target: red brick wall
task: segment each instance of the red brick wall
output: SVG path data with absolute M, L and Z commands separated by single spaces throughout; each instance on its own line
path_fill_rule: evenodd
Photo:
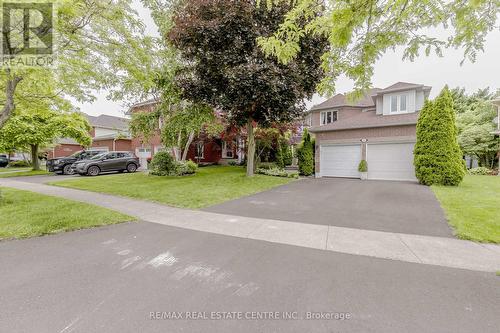
M 209 141 L 204 144 L 204 158 L 199 160 L 200 163 L 218 163 L 222 156 L 222 150 L 219 144 L 214 141 Z M 188 159 L 198 162 L 198 160 L 196 157 L 196 145 L 194 142 L 190 147 L 188 154 Z
M 62 144 L 57 146 L 53 149 L 48 151 L 48 157 L 49 159 L 56 158 L 65 157 L 70 155 L 78 151 L 83 150 L 83 147 L 79 145 L 67 144 Z

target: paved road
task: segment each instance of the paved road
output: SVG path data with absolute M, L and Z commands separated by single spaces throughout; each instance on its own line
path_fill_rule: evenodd
M 0 332 L 82 332 L 117 333 L 132 332 L 329 332 L 497 332 L 500 324 L 500 278 L 493 274 L 356 256 L 204 233 L 147 223 L 128 223 L 118 225 L 19 241 L 0 241 Z M 353 317 L 344 320 L 150 320 L 150 312 L 185 311 L 257 311 L 298 312 L 296 316 L 304 316 L 307 311 L 315 311 L 348 313 Z
M 401 233 L 445 237 L 453 237 L 452 232 L 446 221 L 444 213 L 430 188 L 415 183 L 386 181 L 364 181 L 352 179 L 332 178 L 308 179 L 296 182 L 264 192 L 207 208 L 206 211 L 251 217 L 293 221 L 314 224 L 326 225 Z

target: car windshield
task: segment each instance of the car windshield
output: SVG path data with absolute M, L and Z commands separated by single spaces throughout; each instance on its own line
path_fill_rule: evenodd
M 78 158 L 78 157 L 85 151 L 80 151 L 76 152 L 69 156 L 72 157 Z
M 89 159 L 91 160 L 97 160 L 101 159 L 107 155 L 107 153 L 101 153 L 99 154 L 94 156 Z

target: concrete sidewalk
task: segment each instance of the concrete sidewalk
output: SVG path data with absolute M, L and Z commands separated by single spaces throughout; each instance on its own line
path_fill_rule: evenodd
M 8 187 L 40 193 L 88 203 L 118 211 L 148 222 L 218 234 L 324 250 L 387 259 L 480 271 L 493 272 L 500 270 L 500 246 L 446 238 L 364 230 L 330 226 L 244 217 L 180 209 L 150 202 L 85 191 L 18 181 L 10 179 L 0 179 L 0 186 Z

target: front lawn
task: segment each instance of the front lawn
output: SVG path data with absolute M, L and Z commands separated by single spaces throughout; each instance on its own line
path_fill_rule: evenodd
M 0 178 L 5 178 L 22 177 L 29 176 L 46 175 L 50 173 L 44 170 L 39 170 L 35 171 L 31 170 L 27 170 L 27 171 L 14 172 L 10 173 L 8 172 L 4 172 L 0 173 Z
M 458 238 L 484 242 L 500 243 L 500 177 L 490 176 L 466 176 L 463 182 L 457 187 L 433 186 L 432 188 L 446 213 L 450 223 L 455 229 Z
M 0 189 L 3 199 L 0 199 L 0 240 L 14 238 L 23 238 L 93 227 L 130 221 L 135 218 L 103 208 L 68 200 L 44 195 L 31 192 L 5 188 Z
M 31 169 L 29 168 L 17 168 L 3 167 L 5 168 L 0 168 L 0 173 L 18 171 L 28 171 Z
M 173 206 L 187 208 L 202 208 L 217 204 L 244 196 L 267 190 L 277 186 L 289 183 L 293 179 L 256 175 L 251 178 L 246 178 L 244 168 L 231 166 L 200 167 L 195 175 L 178 177 L 165 177 L 148 175 L 144 173 L 108 175 L 96 177 L 86 177 L 56 182 L 50 184 L 61 186 L 111 194 L 130 197 L 158 202 Z

